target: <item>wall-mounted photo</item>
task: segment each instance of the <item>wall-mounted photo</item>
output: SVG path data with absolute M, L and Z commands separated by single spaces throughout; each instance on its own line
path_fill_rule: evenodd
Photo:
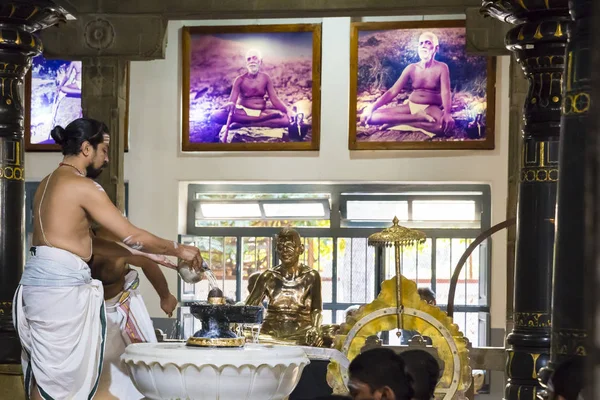
M 183 56 L 182 89 L 183 94 L 182 151 L 319 150 L 321 37 L 321 26 L 317 24 L 295 24 L 291 25 L 277 25 L 184 27 L 182 33 Z
M 464 21 L 420 21 L 415 22 L 353 23 L 351 39 L 350 126 L 349 149 L 355 150 L 398 149 L 494 149 L 494 137 L 495 61 L 493 57 L 478 56 L 466 54 L 466 31 Z
M 25 84 L 25 151 L 60 151 L 60 146 L 56 144 L 50 135 L 51 130 L 58 125 L 65 127 L 72 121 L 83 116 L 81 92 L 82 92 L 82 61 L 71 61 L 47 59 L 40 55 L 33 58 L 31 68 L 26 77 Z M 128 135 L 127 122 L 128 116 L 126 116 L 125 131 L 125 150 L 128 151 Z M 127 91 L 127 102 L 130 100 Z

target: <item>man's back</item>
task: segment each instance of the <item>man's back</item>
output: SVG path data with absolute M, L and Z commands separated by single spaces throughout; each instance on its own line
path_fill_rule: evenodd
M 56 170 L 42 181 L 34 196 L 34 224 L 32 246 L 49 246 L 69 251 L 88 261 L 92 252 L 90 234 L 89 230 L 90 222 L 86 213 L 82 206 L 82 200 L 85 201 L 85 193 L 92 181 L 82 176 L 78 172 L 67 167 L 63 167 Z
M 107 257 L 96 255 L 92 264 L 91 265 L 91 273 L 93 278 L 101 281 L 104 288 L 104 295 L 105 299 L 109 299 L 120 293 L 123 289 L 126 274 L 130 269 L 124 257 Z

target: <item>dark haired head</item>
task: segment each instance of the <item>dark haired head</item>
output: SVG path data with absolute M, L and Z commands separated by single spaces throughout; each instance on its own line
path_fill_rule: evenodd
M 435 305 L 436 303 L 436 298 L 435 294 L 430 288 L 426 287 L 420 287 L 422 288 L 418 288 L 418 293 L 421 299 L 425 301 L 430 304 Z
M 63 155 L 68 156 L 74 156 L 79 154 L 82 150 L 82 144 L 87 141 L 96 150 L 98 145 L 104 141 L 104 134 L 108 134 L 108 128 L 104 123 L 90 118 L 79 118 L 68 124 L 65 128 L 57 126 L 51 131 L 51 135 L 55 142 L 61 146 Z
M 353 398 L 359 399 L 369 395 L 373 398 L 379 391 L 381 398 L 391 399 L 387 396 L 393 395 L 395 400 L 410 400 L 414 394 L 411 386 L 412 380 L 409 375 L 406 374 L 404 360 L 392 350 L 384 348 L 376 348 L 362 353 L 352 360 L 349 367 L 350 380 L 349 385 Z M 369 393 L 362 393 L 364 389 L 369 390 Z M 363 388 L 364 384 L 369 388 Z M 387 395 L 382 397 L 381 393 Z
M 440 377 L 440 368 L 436 359 L 426 351 L 417 349 L 401 352 L 400 357 L 404 360 L 406 372 L 412 377 L 414 394 L 413 398 L 417 400 L 431 400 L 434 396 L 434 391 Z
M 583 357 L 577 356 L 560 363 L 552 375 L 548 384 L 549 390 L 554 394 L 555 398 L 561 398 L 565 400 L 577 400 L 584 387 L 584 377 L 585 373 L 584 366 L 584 361 Z

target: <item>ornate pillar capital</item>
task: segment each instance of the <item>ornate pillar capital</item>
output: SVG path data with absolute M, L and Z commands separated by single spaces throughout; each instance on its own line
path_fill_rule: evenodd
M 78 20 L 72 20 L 62 26 L 46 30 L 42 35 L 45 57 L 66 60 L 80 60 L 93 57 L 120 58 L 130 61 L 140 61 L 164 58 L 167 44 L 167 19 L 161 15 L 120 15 L 85 14 L 78 16 Z
M 512 24 L 521 24 L 529 22 L 545 21 L 557 18 L 568 18 L 569 9 L 567 0 L 483 0 L 481 11 L 485 14 L 502 21 Z

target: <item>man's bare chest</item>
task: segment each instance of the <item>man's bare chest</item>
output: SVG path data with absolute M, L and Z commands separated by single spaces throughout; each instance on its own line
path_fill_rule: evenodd
M 245 78 L 242 82 L 240 86 L 240 90 L 243 95 L 247 97 L 266 96 L 266 82 L 262 79 L 258 78 L 254 79 Z
M 440 72 L 439 68 L 422 68 L 418 66 L 413 72 L 412 77 L 412 85 L 414 89 L 440 90 Z

